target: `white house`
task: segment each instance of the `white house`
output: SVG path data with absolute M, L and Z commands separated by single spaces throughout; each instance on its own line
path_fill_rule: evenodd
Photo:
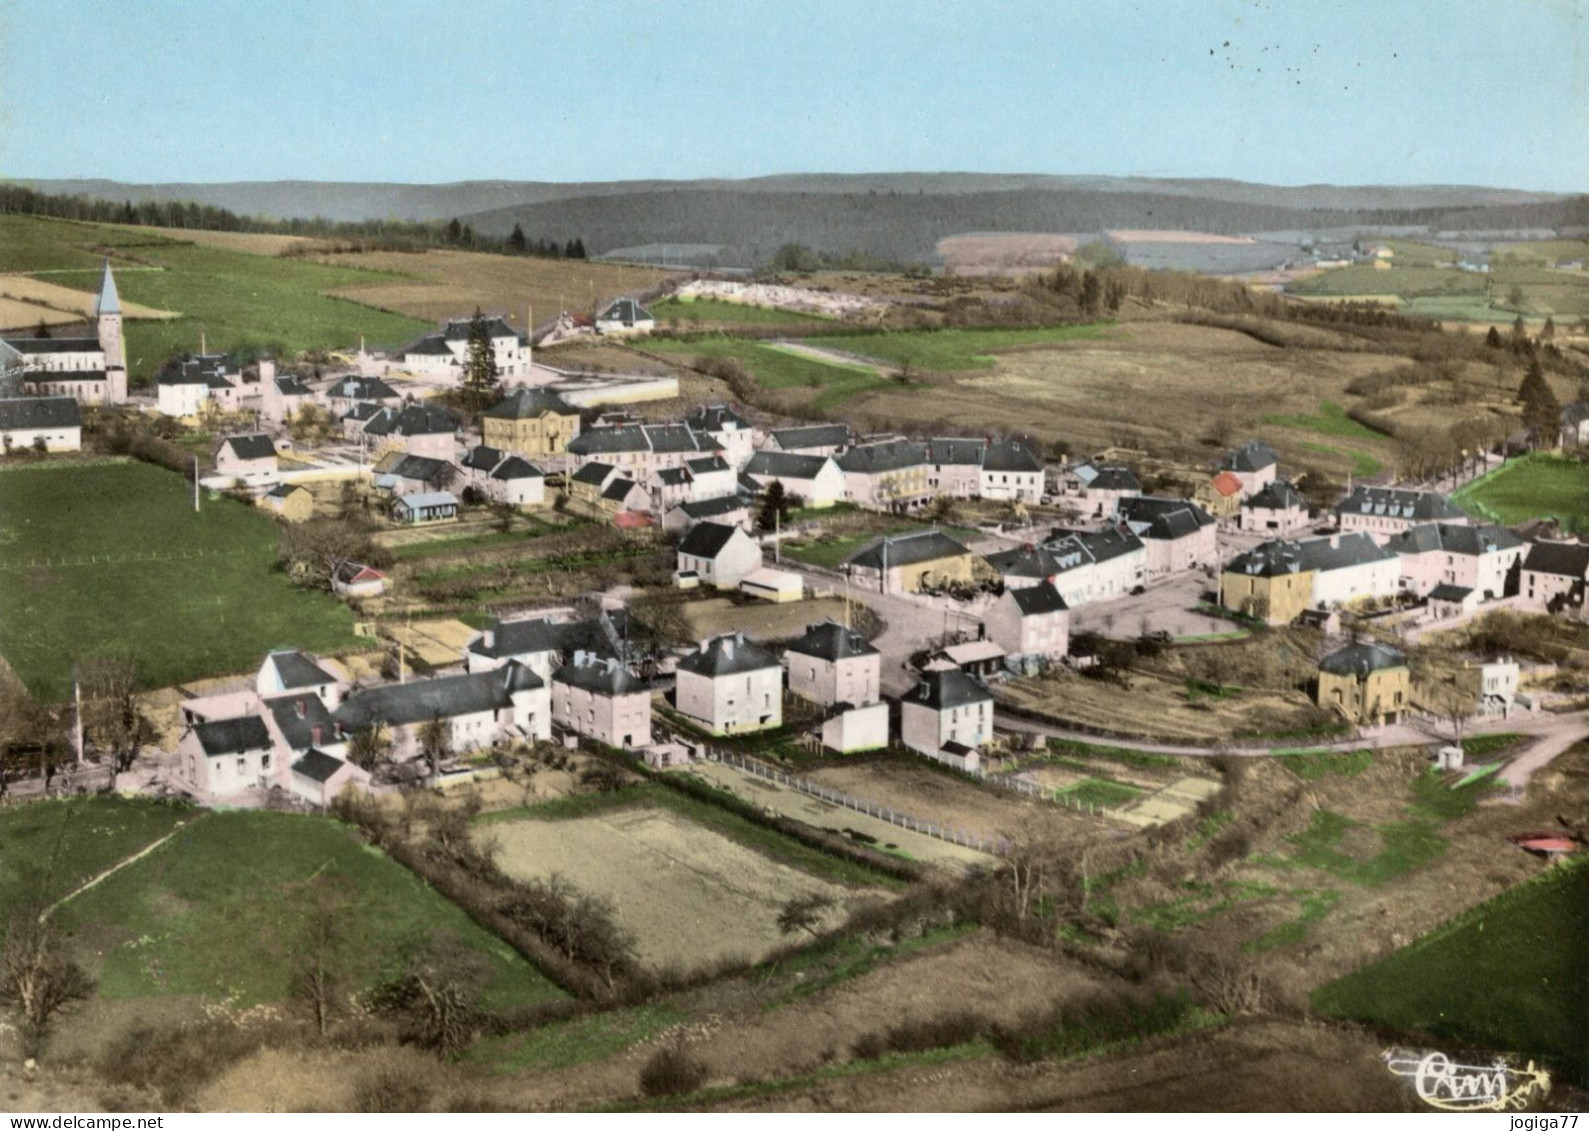
M 1529 545 L 1521 566 L 1520 593 L 1527 601 L 1551 611 L 1561 611 L 1581 615 L 1585 607 L 1585 595 L 1589 588 L 1589 545 L 1573 542 L 1537 541 Z
M 679 660 L 676 673 L 676 708 L 715 735 L 776 728 L 782 725 L 783 668 L 775 656 L 737 632 L 701 642 L 698 649 Z
M 818 424 L 771 430 L 766 436 L 765 450 L 796 454 L 836 457 L 853 444 L 853 435 L 847 424 Z
M 814 702 L 829 707 L 844 703 L 858 706 L 877 702 L 880 698 L 881 654 L 861 633 L 829 620 L 808 626 L 806 633 L 787 647 L 785 657 L 789 691 Z
M 989 638 L 1011 656 L 1034 656 L 1055 659 L 1068 655 L 1069 633 L 1069 609 L 1062 596 L 1052 583 L 1044 581 L 1038 584 L 1019 587 L 1008 587 L 982 618 Z
M 722 589 L 737 588 L 743 578 L 762 566 L 762 551 L 760 545 L 739 526 L 712 522 L 700 522 L 690 528 L 680 543 L 677 554 L 677 572 L 680 576 L 693 574 L 703 583 Z
M 718 404 L 698 408 L 685 417 L 685 424 L 691 429 L 711 436 L 721 448 L 725 459 L 737 470 L 743 468 L 755 450 L 756 432 L 750 423 L 730 406 Z
M 458 318 L 447 321 L 439 331 L 427 334 L 397 351 L 394 359 L 398 365 L 416 374 L 460 381 L 466 365 L 473 318 Z M 530 376 L 531 350 L 528 339 L 511 328 L 502 317 L 482 317 L 485 334 L 489 341 L 499 377 L 511 385 Z
M 232 476 L 248 485 L 274 483 L 278 474 L 278 455 L 273 441 L 264 433 L 228 437 L 222 440 L 215 458 L 217 472 Z
M 554 723 L 563 728 L 611 747 L 626 749 L 641 749 L 651 745 L 651 696 L 647 686 L 615 658 L 579 651 L 569 662 L 558 668 L 553 677 L 551 698 Z
M 77 451 L 81 449 L 81 416 L 77 400 L 68 396 L 0 398 L 0 451 L 7 452 L 18 450 Z
M 804 506 L 824 509 L 844 499 L 845 477 L 832 457 L 789 453 L 764 449 L 755 453 L 745 465 L 744 473 L 764 490 L 774 482 L 781 482 L 787 497 L 798 498 Z
M 1218 564 L 1217 521 L 1199 505 L 1188 500 L 1147 496 L 1121 498 L 1116 504 L 1116 519 L 1143 541 L 1146 551 L 1146 572 L 1149 581 Z
M 1526 545 L 1508 530 L 1496 525 L 1460 525 L 1434 523 L 1418 525 L 1390 539 L 1384 547 L 1399 556 L 1403 588 L 1419 597 L 1427 596 L 1440 585 L 1473 590 L 1480 602 L 1504 597 L 1516 588 L 1513 575 L 1523 557 Z
M 1017 441 L 999 441 L 988 444 L 984 452 L 980 477 L 980 496 L 985 499 L 1022 502 L 1034 504 L 1040 502 L 1044 487 L 1045 471 L 1043 462 L 1025 445 Z
M 751 509 L 743 497 L 737 494 L 704 500 L 679 503 L 669 508 L 663 515 L 662 524 L 664 530 L 672 534 L 683 533 L 698 523 L 708 521 L 737 525 L 749 531 L 752 525 Z
M 1272 448 L 1264 441 L 1254 439 L 1229 452 L 1219 464 L 1218 471 L 1227 471 L 1233 474 L 1240 484 L 1240 497 L 1244 499 L 1259 492 L 1277 477 L 1278 459 Z
M 419 732 L 425 724 L 438 719 L 446 723 L 451 751 L 458 753 L 488 747 L 505 740 L 544 741 L 551 739 L 550 687 L 530 668 L 511 662 L 500 668 L 481 672 L 388 684 L 352 692 L 331 715 L 345 735 L 373 726 L 389 730 L 393 740 L 393 758 L 401 762 L 420 755 Z
M 921 681 L 901 699 L 901 737 L 906 747 L 933 759 L 964 770 L 980 769 L 980 748 L 992 740 L 994 727 L 994 707 L 992 695 L 985 687 L 959 670 L 951 669 L 924 672 Z
M 1288 480 L 1274 479 L 1254 494 L 1242 499 L 1238 514 L 1238 528 L 1243 531 L 1265 533 L 1271 536 L 1284 537 L 1306 529 L 1310 521 L 1310 512 L 1305 500 Z

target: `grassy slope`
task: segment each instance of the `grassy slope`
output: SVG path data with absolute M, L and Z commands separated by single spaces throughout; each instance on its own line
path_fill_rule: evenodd
M 282 352 L 355 345 L 362 334 L 373 344 L 395 344 L 428 327 L 425 323 L 324 294 L 332 289 L 396 279 L 394 275 L 172 241 L 140 229 L 7 215 L 0 218 L 0 270 L 42 272 L 49 281 L 89 292 L 98 287 L 100 249 L 110 252 L 121 297 L 161 309 L 180 311 L 184 317 L 164 322 L 127 322 L 126 331 L 129 370 L 134 380 L 150 376 L 172 354 L 198 348 L 201 328 L 211 349 L 233 350 L 248 347 L 270 348 Z
M 1323 1012 L 1389 1026 L 1404 1031 L 1450 1037 L 1548 1059 L 1581 1086 L 1589 1086 L 1589 977 L 1585 973 L 1583 941 L 1589 934 L 1589 856 L 1554 870 L 1508 891 L 1392 955 L 1316 991 L 1313 1003 Z
M 760 342 L 723 338 L 708 338 L 695 341 L 656 340 L 646 343 L 644 348 L 659 354 L 685 358 L 708 357 L 732 357 L 742 362 L 762 387 L 767 389 L 812 388 L 818 390 L 811 403 L 820 408 L 833 408 L 856 396 L 888 386 L 888 381 L 868 366 L 829 362 Z
M 879 359 L 895 365 L 908 364 L 916 370 L 944 372 L 991 368 L 994 363 L 993 352 L 997 350 L 1103 337 L 1106 324 L 1093 324 L 1023 329 L 906 331 L 875 335 L 834 335 L 811 339 L 811 345 Z
M 1463 488 L 1453 497 L 1460 505 L 1472 507 L 1487 518 L 1509 524 L 1551 515 L 1570 523 L 1582 521 L 1589 513 L 1589 466 L 1573 460 L 1537 453 L 1511 462 Z
M 199 514 L 192 512 L 190 485 L 174 473 L 139 462 L 76 467 L 56 463 L 0 471 L 0 627 L 6 659 L 35 695 L 59 700 L 69 693 L 71 660 L 100 652 L 124 650 L 133 655 L 144 683 L 153 686 L 249 668 L 272 646 L 294 645 L 317 651 L 338 651 L 354 645 L 351 612 L 328 594 L 301 592 L 275 566 L 277 535 L 274 523 L 261 511 L 228 498 L 205 501 Z M 120 561 L 29 567 L 31 560 L 69 556 L 75 562 L 91 555 L 179 554 L 185 550 L 207 556 L 154 562 Z
M 357 986 L 366 986 L 398 971 L 408 948 L 422 945 L 438 931 L 455 944 L 479 953 L 489 965 L 488 1002 L 503 1006 L 556 998 L 562 993 L 535 968 L 396 863 L 361 842 L 348 828 L 328 819 L 254 811 L 210 813 L 195 821 L 160 849 L 63 906 L 57 915 L 63 926 L 96 943 L 105 956 L 99 974 L 101 995 L 114 998 L 202 992 L 246 1004 L 281 1000 L 288 992 L 294 943 L 308 905 L 305 889 L 310 878 L 344 880 L 353 902 L 339 920 L 349 945 L 348 970 Z
M 176 805 L 103 796 L 39 801 L 0 809 L 0 921 L 19 907 L 47 904 L 62 897 L 98 873 L 164 836 L 177 822 L 195 816 L 195 811 Z
M 700 297 L 670 297 L 651 305 L 650 310 L 659 323 L 671 321 L 699 323 L 748 324 L 796 324 L 830 320 L 826 316 Z

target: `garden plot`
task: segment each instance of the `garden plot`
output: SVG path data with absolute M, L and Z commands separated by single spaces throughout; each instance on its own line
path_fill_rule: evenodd
M 1201 802 L 1216 795 L 1221 787 L 1219 782 L 1206 778 L 1189 776 L 1180 778 L 1153 792 L 1142 795 L 1132 803 L 1116 810 L 1112 814 L 1120 819 L 1144 828 L 1172 822 L 1194 813 Z
M 675 964 L 690 967 L 733 956 L 760 958 L 787 940 L 778 929 L 777 919 L 783 905 L 796 896 L 827 895 L 836 901 L 825 926 L 839 922 L 857 893 L 772 860 L 677 813 L 651 806 L 623 809 L 588 817 L 556 820 L 528 819 L 493 822 L 486 835 L 498 841 L 497 861 L 515 879 L 545 879 L 560 873 L 582 891 L 613 900 L 619 922 L 635 934 L 641 960 L 653 966 Z

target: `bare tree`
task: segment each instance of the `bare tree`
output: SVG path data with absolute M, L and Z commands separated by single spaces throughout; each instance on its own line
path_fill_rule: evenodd
M 350 943 L 343 926 L 352 897 L 347 885 L 338 878 L 322 878 L 313 881 L 306 895 L 307 907 L 303 929 L 293 953 L 294 968 L 290 988 L 291 998 L 307 1015 L 321 1037 L 325 1037 L 334 1021 L 344 1012 L 348 1000 L 349 980 L 347 971 Z
M 480 1028 L 482 1014 L 477 1003 L 486 978 L 477 953 L 439 936 L 426 949 L 410 957 L 408 973 L 375 989 L 370 1002 L 377 1011 L 400 1019 L 403 1040 L 449 1058 L 457 1055 L 474 1039 Z
M 432 783 L 439 779 L 441 762 L 452 755 L 452 735 L 450 723 L 438 715 L 421 725 L 418 736 L 421 750 L 426 759 Z
M 278 555 L 288 573 L 300 582 L 309 582 L 319 587 L 330 589 L 335 575 L 343 566 L 354 563 L 368 564 L 378 556 L 365 524 L 347 519 L 325 517 L 286 526 L 282 532 Z
M 355 765 L 372 773 L 387 761 L 392 751 L 392 739 L 390 733 L 375 723 L 354 732 L 349 741 L 348 748 L 349 760 Z
M 142 711 L 138 698 L 139 685 L 135 667 L 131 659 L 123 656 L 96 656 L 80 664 L 78 675 L 81 692 L 85 743 L 90 745 L 109 762 L 113 790 L 118 775 L 130 769 L 141 753 L 143 745 L 152 735 L 152 726 Z
M 833 905 L 834 901 L 832 897 L 823 893 L 814 893 L 809 895 L 793 897 L 784 904 L 777 919 L 777 926 L 782 934 L 789 935 L 802 931 L 815 938 L 824 915 Z
M 32 1058 L 40 1052 L 51 1021 L 66 1005 L 91 995 L 95 982 L 76 961 L 69 957 L 64 941 L 49 921 L 35 908 L 25 908 L 12 915 L 0 954 L 0 1001 L 18 1013 L 25 1052 Z

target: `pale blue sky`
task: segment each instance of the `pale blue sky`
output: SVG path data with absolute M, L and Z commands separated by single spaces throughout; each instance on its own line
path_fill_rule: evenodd
M 1589 190 L 1589 0 L 1120 0 L 953 3 L 942 0 L 754 0 L 412 3 L 401 0 L 0 0 L 0 176 L 172 181 L 279 179 L 438 181 L 473 179 L 579 180 L 756 175 L 782 172 L 981 171 L 1223 177 L 1279 183 L 1467 183 L 1562 191 Z

